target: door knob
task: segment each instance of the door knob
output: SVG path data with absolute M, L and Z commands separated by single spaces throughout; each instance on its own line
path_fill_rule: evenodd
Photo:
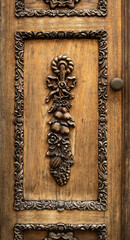
M 124 80 L 123 80 L 119 78 L 115 78 L 111 80 L 110 85 L 112 89 L 112 90 L 117 91 L 119 91 L 123 89 L 124 87 Z

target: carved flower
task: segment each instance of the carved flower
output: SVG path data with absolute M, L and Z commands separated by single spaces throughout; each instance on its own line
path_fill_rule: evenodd
M 49 144 L 57 144 L 59 142 L 59 138 L 58 135 L 52 132 L 51 131 L 48 135 L 48 140 Z
M 48 156 L 55 157 L 53 156 L 61 157 L 67 159 L 68 159 L 68 158 L 71 154 L 71 148 L 70 143 L 68 139 L 64 139 L 62 138 L 61 140 L 60 136 L 57 142 L 57 140 L 53 142 L 52 140 L 51 142 L 51 146 L 50 144 L 49 151 L 47 153 Z M 48 142 L 50 143 L 50 138 Z
M 70 106 L 71 108 L 71 104 L 67 99 L 66 101 L 65 97 L 61 96 L 62 97 L 56 96 L 55 96 L 53 100 L 53 104 L 49 111 L 47 112 L 51 113 L 54 112 L 60 107 L 66 107 L 69 112 Z
M 68 155 L 68 154 L 71 150 L 70 146 L 70 142 L 68 140 L 64 140 L 63 138 L 61 148 L 61 152 L 65 153 L 64 154 L 64 155 Z
M 65 81 L 60 81 L 58 84 L 59 88 L 62 88 L 60 89 L 65 88 L 66 88 L 66 84 Z
M 71 106 L 71 105 L 67 100 L 63 99 L 62 101 L 61 99 L 60 106 L 70 108 Z
M 51 91 L 50 92 L 46 98 L 46 103 L 48 103 L 52 98 L 53 100 L 55 96 L 59 96 L 68 97 L 66 98 L 70 99 L 74 98 L 74 96 L 71 92 L 71 90 L 75 87 L 76 83 L 76 78 L 75 76 L 69 77 L 65 77 L 60 79 L 60 76 L 57 77 L 53 76 L 48 76 L 46 81 L 48 88 L 50 88 Z M 58 69 L 55 71 L 59 71 Z M 66 71 L 67 73 L 67 70 Z

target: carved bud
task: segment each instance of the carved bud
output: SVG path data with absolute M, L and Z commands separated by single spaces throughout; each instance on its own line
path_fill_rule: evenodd
M 55 113 L 55 117 L 59 118 L 59 119 L 63 117 L 63 116 L 62 112 L 58 111 Z
M 63 107 L 62 110 L 62 112 L 66 113 L 67 112 L 67 108 L 65 107 Z
M 63 118 L 66 119 L 70 119 L 71 117 L 70 113 L 68 112 L 67 112 L 63 114 Z
M 52 123 L 51 129 L 57 132 L 59 132 L 61 127 L 60 123 L 56 122 L 53 124 Z
M 68 134 L 69 134 L 70 131 L 68 127 L 64 126 L 62 126 L 61 129 L 61 133 L 65 134 L 63 133 Z

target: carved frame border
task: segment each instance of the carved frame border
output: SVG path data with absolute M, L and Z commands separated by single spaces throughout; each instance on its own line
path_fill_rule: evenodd
M 54 231 L 64 232 L 80 230 L 83 231 L 96 231 L 98 236 L 98 240 L 102 239 L 103 240 L 107 240 L 107 228 L 105 224 L 95 225 L 97 224 L 88 224 L 90 225 L 82 224 L 78 225 L 68 224 L 58 223 L 60 224 L 51 224 L 47 225 L 39 224 L 15 224 L 14 229 L 14 240 L 19 240 L 17 239 L 24 240 L 24 231 Z
M 98 31 L 84 31 L 76 32 L 70 31 L 66 32 L 62 31 L 56 32 L 58 31 L 44 32 L 43 31 L 37 32 L 30 31 L 24 32 L 16 32 L 15 37 L 15 58 L 16 62 L 15 69 L 15 113 L 14 111 L 15 118 L 14 122 L 15 126 L 15 154 L 14 158 L 15 164 L 15 190 L 14 195 L 15 199 L 14 206 L 15 210 L 34 209 L 41 210 L 45 209 L 54 210 L 56 209 L 60 211 L 65 210 L 71 210 L 75 209 L 82 210 L 101 210 L 105 211 L 107 208 L 107 121 L 106 117 L 107 113 L 106 105 L 107 97 L 107 32 L 103 30 Z M 23 166 L 24 162 L 23 158 L 24 144 L 24 41 L 32 39 L 70 39 L 98 39 L 98 69 L 99 73 L 98 80 L 98 109 L 99 113 L 98 126 L 98 199 L 94 201 L 80 201 L 76 200 L 68 201 L 40 200 L 24 200 L 23 179 L 24 178 L 23 171 Z
M 61 17 L 65 16 L 70 17 L 75 16 L 79 17 L 83 17 L 87 16 L 89 17 L 93 16 L 104 17 L 107 15 L 107 0 L 98 0 L 98 8 L 96 9 L 80 9 L 62 10 L 53 10 L 49 9 L 33 10 L 25 10 L 24 1 L 25 0 L 15 0 L 15 16 L 18 17 L 34 17 L 32 16 L 38 17 L 42 17 L 46 16 L 53 17 L 57 16 Z

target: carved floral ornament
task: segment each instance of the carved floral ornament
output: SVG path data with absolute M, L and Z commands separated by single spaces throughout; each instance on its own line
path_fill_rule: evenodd
M 49 3 L 50 8 L 52 8 L 52 9 L 57 7 L 62 8 L 68 7 L 69 8 L 74 8 L 76 3 L 77 3 L 81 0 L 44 0 L 48 5 Z
M 101 17 L 105 17 L 107 14 L 107 0 L 98 0 L 97 9 L 80 9 L 80 5 L 79 1 L 83 1 L 81 0 L 41 0 L 48 4 L 50 7 L 50 9 L 38 9 L 40 10 L 34 9 L 30 10 L 25 9 L 25 0 L 15 0 L 15 13 L 16 17 L 42 17 L 46 16 L 53 17 L 57 16 L 62 17 L 64 16 L 69 17 L 77 16 L 78 17 L 86 17 L 86 16 L 90 17 L 94 16 Z M 74 9 L 75 5 L 78 5 L 79 9 Z M 86 8 L 87 6 L 87 1 L 86 3 Z
M 66 232 L 68 233 L 60 232 L 57 233 L 53 232 L 49 232 L 47 237 L 43 238 L 43 240 L 79 240 L 75 237 L 74 236 L 74 232 Z
M 15 127 L 15 152 L 14 156 L 15 170 L 15 190 L 14 194 L 15 200 L 14 206 L 16 210 L 33 209 L 41 210 L 44 209 L 48 209 L 52 210 L 56 209 L 60 211 L 65 210 L 63 209 L 70 210 L 76 209 L 83 210 L 107 210 L 107 110 L 106 106 L 107 98 L 107 32 L 103 30 L 98 31 L 82 31 L 76 32 L 70 31 L 64 32 L 58 31 L 42 32 L 44 31 L 36 32 L 29 31 L 25 32 L 16 32 L 15 39 L 15 58 L 16 62 L 15 69 L 15 111 L 14 113 L 15 117 L 14 121 Z M 97 158 L 98 165 L 98 195 L 97 200 L 86 201 L 74 200 L 69 201 L 49 200 L 44 199 L 38 200 L 26 200 L 24 197 L 24 188 L 23 184 L 24 180 L 24 110 L 24 68 L 28 66 L 24 66 L 24 42 L 27 40 L 37 40 L 38 38 L 44 42 L 44 39 L 51 39 L 53 45 L 53 39 L 68 39 L 80 39 L 82 42 L 82 39 L 96 39 L 98 44 L 98 111 L 99 115 L 98 126 L 98 160 Z M 49 110 L 53 112 L 54 116 L 56 112 L 61 112 L 56 116 L 53 117 L 57 120 L 57 116 L 65 116 L 65 112 L 63 110 L 64 106 L 67 110 L 67 115 L 71 106 L 70 101 L 73 96 L 71 92 L 72 88 L 70 86 L 75 86 L 76 80 L 74 77 L 66 83 L 70 85 L 65 89 L 64 87 L 64 95 L 68 91 L 67 99 L 63 101 L 62 100 L 61 88 L 59 88 L 55 97 L 52 93 L 53 91 L 55 92 L 59 83 L 60 75 L 57 71 L 56 76 L 52 76 L 52 78 L 48 78 L 47 83 L 50 88 L 52 83 L 49 79 L 56 78 L 58 79 L 54 83 L 55 89 L 49 88 L 51 90 L 47 98 L 47 102 L 50 98 L 53 100 L 52 109 L 55 105 L 57 108 L 53 110 Z M 69 139 L 66 139 L 67 143 L 62 145 L 62 149 L 67 145 L 67 157 L 72 154 L 68 155 L 71 151 L 69 143 Z M 73 118 L 69 115 L 71 120 L 68 124 L 68 118 L 65 122 L 69 125 L 69 132 L 70 130 L 70 126 L 74 127 L 74 122 Z M 52 137 L 48 147 L 53 146 L 51 143 L 57 141 L 57 137 Z M 65 81 L 70 77 L 68 72 L 65 76 Z M 55 133 L 56 135 L 60 133 L 61 129 L 60 126 L 60 131 Z M 71 71 L 73 68 L 73 64 L 69 64 L 71 65 Z M 53 123 L 49 125 L 51 129 Z M 48 141 L 50 141 L 50 136 L 48 136 Z M 53 156 L 49 155 L 51 161 L 52 157 Z M 61 105 L 59 106 L 59 101 Z M 58 107 L 61 107 L 59 110 Z M 50 148 L 49 151 L 51 153 Z
M 56 224 L 50 224 L 46 225 L 40 224 L 32 224 L 28 223 L 30 224 L 15 224 L 14 229 L 14 240 L 24 240 L 24 232 L 27 231 L 47 231 L 47 235 L 41 240 L 78 240 L 78 238 L 74 235 L 76 235 L 76 231 L 83 231 L 81 232 L 87 231 L 96 232 L 97 234 L 97 240 L 107 240 L 107 228 L 105 224 L 88 224 L 90 225 L 82 224 L 79 225 L 69 224 L 60 223 Z
M 58 56 L 53 60 L 51 64 L 52 70 L 56 76 L 47 76 L 47 87 L 51 90 L 49 94 L 46 98 L 46 104 L 53 98 L 53 104 L 48 112 L 53 114 L 53 116 L 49 122 L 51 130 L 48 134 L 48 142 L 50 146 L 47 155 L 50 156 L 51 161 L 50 162 L 51 173 L 54 178 L 59 185 L 64 185 L 68 182 L 70 175 L 70 168 L 74 162 L 74 158 L 71 152 L 70 143 L 69 139 L 70 127 L 75 127 L 75 123 L 70 113 L 70 109 L 71 105 L 69 100 L 75 97 L 70 91 L 75 87 L 76 83 L 76 77 L 72 76 L 72 77 L 67 76 L 73 71 L 74 65 L 70 57 L 64 56 Z

